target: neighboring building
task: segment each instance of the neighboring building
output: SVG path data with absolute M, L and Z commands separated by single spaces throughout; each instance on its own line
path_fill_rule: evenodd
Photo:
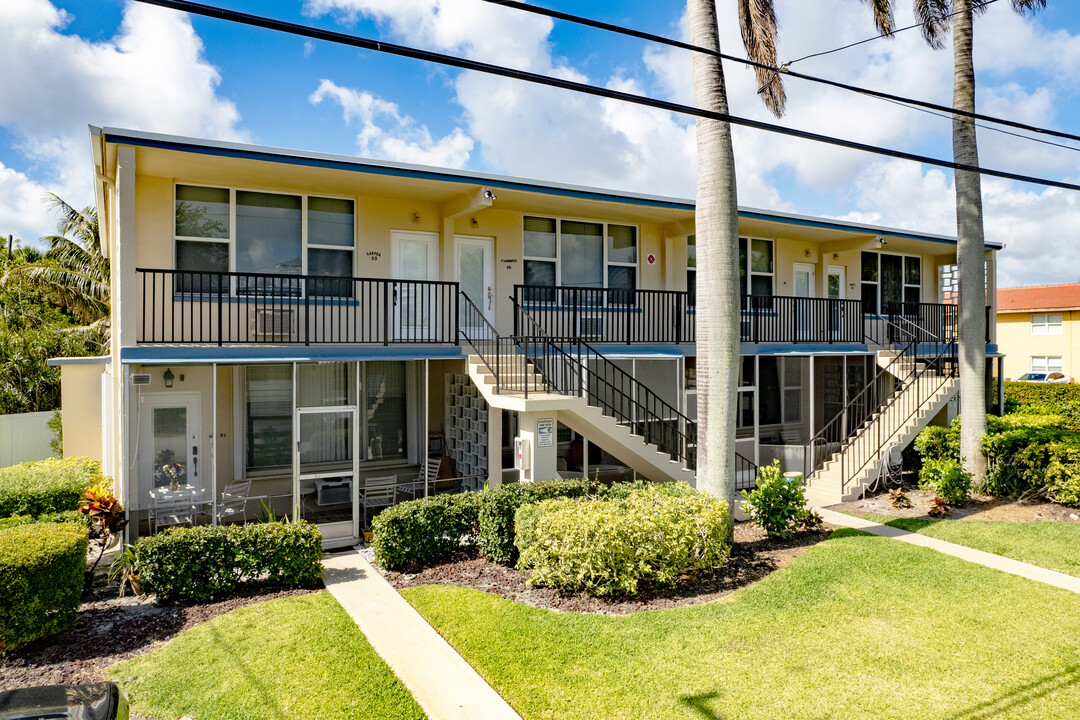
M 1080 376 L 1080 283 L 1069 284 L 1006 288 L 997 290 L 997 309 L 996 320 L 999 349 L 1008 356 L 1007 378 L 1014 379 L 1028 372 L 1040 373 L 1062 372 L 1076 382 Z
M 390 503 L 437 489 L 467 490 L 513 478 L 527 481 L 572 474 L 694 481 L 696 396 L 694 207 L 691 201 L 339 156 L 92 127 L 91 136 L 102 234 L 112 265 L 112 347 L 106 358 L 63 361 L 65 450 L 102 457 L 140 533 L 182 518 L 169 514 L 184 500 L 215 517 L 234 512 L 254 516 L 261 506 L 320 523 L 328 543 L 353 541 L 373 512 Z M 740 213 L 741 387 L 731 406 L 738 419 L 739 483 L 749 486 L 757 465 L 776 459 L 810 477 L 808 494 L 824 504 L 859 494 L 893 444 L 905 444 L 955 396 L 955 306 L 940 303 L 955 289 L 955 238 L 745 208 Z M 987 266 L 992 298 L 997 245 L 987 244 Z M 168 489 L 172 481 L 195 487 L 193 496 Z

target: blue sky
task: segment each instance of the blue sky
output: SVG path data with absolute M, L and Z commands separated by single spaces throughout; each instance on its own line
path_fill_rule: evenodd
M 39 198 L 50 190 L 79 205 L 91 203 L 88 123 L 431 164 L 687 197 L 694 189 L 693 123 L 686 117 L 246 27 L 119 0 L 6 0 L 0 6 L 0 29 L 9 66 L 0 77 L 0 232 L 31 241 L 53 226 Z M 221 6 L 690 103 L 690 64 L 688 54 L 471 0 L 214 0 Z M 741 205 L 954 233 L 951 172 L 737 128 L 735 141 Z M 976 63 L 981 111 L 1080 133 L 1080 7 L 1056 0 L 1032 19 L 1020 18 L 1001 0 L 976 21 Z M 988 179 L 984 184 L 987 236 L 1007 244 L 1000 273 L 1002 285 L 1080 281 L 1076 239 L 1080 234 L 1079 193 Z M 951 155 L 949 120 L 789 79 L 786 125 L 940 157 Z M 914 30 L 794 65 L 804 72 L 948 104 L 951 99 L 951 49 L 931 51 Z M 856 0 L 777 0 L 782 62 L 874 35 L 867 5 Z M 983 165 L 1080 182 L 1080 152 L 979 131 Z M 674 37 L 685 37 L 685 3 L 601 0 L 587 4 L 548 0 L 543 5 Z M 750 72 L 727 65 L 732 113 L 770 120 L 758 101 Z M 741 55 L 733 0 L 717 0 L 724 50 Z M 911 24 L 909 1 L 897 6 L 897 25 Z

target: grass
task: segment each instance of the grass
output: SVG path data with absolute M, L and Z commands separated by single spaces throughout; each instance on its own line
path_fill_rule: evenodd
M 1080 702 L 1080 596 L 924 549 L 850 530 L 840 530 L 789 565 L 726 601 L 619 617 L 549 612 L 465 588 L 427 586 L 404 591 L 404 595 L 527 720 L 585 718 L 682 718 L 700 720 L 870 718 L 970 720 L 1073 717 Z
M 327 592 L 262 602 L 238 609 L 187 631 L 154 652 L 115 665 L 106 673 L 127 691 L 137 714 L 153 718 L 177 718 L 189 716 L 203 720 L 270 720 L 307 719 L 334 720 L 425 718 L 423 711 L 386 664 L 378 656 L 349 616 Z
M 858 514 L 865 519 L 1006 557 L 1045 568 L 1080 577 L 1080 523 L 1041 521 L 1024 522 L 937 520 L 925 518 L 901 518 L 872 514 Z

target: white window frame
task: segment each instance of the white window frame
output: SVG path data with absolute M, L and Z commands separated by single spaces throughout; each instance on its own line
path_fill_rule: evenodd
M 1059 372 L 1063 373 L 1063 356 L 1030 356 L 1030 372 L 1037 373 L 1046 373 Z
M 635 292 L 640 286 L 640 272 L 641 238 L 640 227 L 636 224 L 620 222 L 609 222 L 595 219 L 534 214 L 522 214 L 522 231 L 524 236 L 524 223 L 526 217 L 555 221 L 555 258 L 526 255 L 523 240 L 522 247 L 523 271 L 524 273 L 524 262 L 543 262 L 555 264 L 555 284 L 562 287 L 562 222 L 578 222 L 602 225 L 603 266 L 602 271 L 603 289 L 609 289 L 608 274 L 608 267 L 634 267 L 634 284 Z M 634 231 L 635 241 L 635 259 L 633 263 L 609 260 L 609 226 L 631 227 Z
M 1032 314 L 1030 325 L 1032 335 L 1058 335 L 1063 334 L 1063 314 Z
M 348 196 L 317 193 L 309 194 L 238 187 L 227 187 L 197 183 L 175 181 L 173 189 L 172 214 L 172 267 L 177 268 L 177 243 L 181 241 L 187 242 L 220 243 L 228 244 L 229 256 L 228 272 L 236 272 L 236 230 L 237 192 L 246 192 L 297 197 L 301 198 L 301 276 L 308 275 L 308 255 L 310 249 L 326 249 L 350 252 L 352 256 L 351 277 L 357 277 L 357 255 L 359 226 L 357 209 L 358 205 L 357 198 Z M 176 204 L 177 190 L 179 186 L 198 187 L 219 190 L 229 190 L 229 227 L 228 238 L 206 238 L 176 235 Z M 308 230 L 308 200 L 310 198 L 347 200 L 353 204 L 353 242 L 351 246 L 309 243 Z M 303 296 L 307 293 L 307 283 L 301 283 Z
M 925 271 L 925 263 L 922 255 L 878 250 L 865 250 L 861 252 L 874 253 L 877 258 L 877 281 L 866 281 L 862 279 L 862 268 L 861 253 L 859 265 L 860 291 L 859 298 L 863 297 L 861 291 L 863 285 L 876 285 L 876 315 L 883 315 L 881 292 L 881 255 L 887 255 L 901 257 L 902 296 L 906 297 L 906 289 L 915 288 L 919 290 L 919 303 L 923 302 L 923 282 Z M 907 258 L 917 258 L 919 262 L 920 280 L 919 284 L 908 284 L 906 277 L 906 266 Z M 901 300 L 906 304 L 907 300 Z
M 777 266 L 776 249 L 776 239 L 758 237 L 740 236 L 738 240 L 746 242 L 746 285 L 747 295 L 753 295 L 752 290 L 753 285 L 752 281 L 754 277 L 768 277 L 770 280 L 771 290 L 769 296 L 776 296 L 776 270 Z M 752 271 L 752 245 L 754 241 L 761 241 L 769 243 L 770 247 L 770 253 L 772 272 Z

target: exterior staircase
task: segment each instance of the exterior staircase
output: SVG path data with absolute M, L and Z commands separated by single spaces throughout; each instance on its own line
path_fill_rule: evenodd
M 496 408 L 520 412 L 543 411 L 558 411 L 559 422 L 588 438 L 590 442 L 598 445 L 643 477 L 658 481 L 684 481 L 694 485 L 696 473 L 666 452 L 656 443 L 647 441 L 635 423 L 619 419 L 605 412 L 599 405 L 589 403 L 585 396 L 545 391 L 545 380 L 532 363 L 522 363 L 519 356 L 505 356 L 498 358 L 495 364 L 504 367 L 521 367 L 525 371 L 496 376 L 482 357 L 470 354 L 467 361 L 468 373 L 489 405 Z M 526 393 L 526 386 L 532 388 Z
M 805 492 L 809 506 L 826 506 L 858 499 L 880 476 L 893 448 L 903 449 L 958 393 L 955 338 L 946 341 L 931 343 L 911 341 L 901 350 L 888 349 L 878 351 L 878 372 L 861 393 L 850 401 L 844 413 L 834 419 L 807 446 L 808 468 Z

